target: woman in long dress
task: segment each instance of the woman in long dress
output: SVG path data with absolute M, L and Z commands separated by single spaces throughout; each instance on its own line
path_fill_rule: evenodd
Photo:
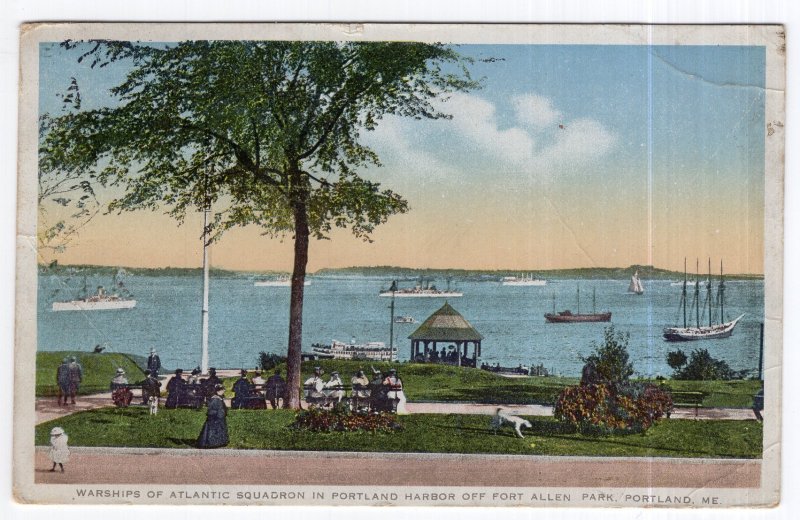
M 406 408 L 406 397 L 403 388 L 402 380 L 398 377 L 395 369 L 391 369 L 388 376 L 384 379 L 383 384 L 387 390 L 387 397 L 391 400 L 396 400 L 396 408 L 395 410 L 398 415 L 408 415 L 409 413 Z
M 67 463 L 69 458 L 70 453 L 68 447 L 68 437 L 61 427 L 56 427 L 51 430 L 50 437 L 50 445 L 49 456 L 54 465 L 49 471 L 54 472 L 57 464 L 60 466 L 61 472 L 64 472 L 64 468 L 63 464 Z
M 198 448 L 214 448 L 226 446 L 229 441 L 226 419 L 227 409 L 224 400 L 224 387 L 221 385 L 215 385 L 215 394 L 209 400 L 207 411 L 207 417 L 197 442 Z

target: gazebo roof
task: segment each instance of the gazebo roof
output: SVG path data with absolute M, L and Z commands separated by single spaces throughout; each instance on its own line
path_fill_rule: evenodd
M 481 341 L 483 337 L 466 319 L 446 302 L 440 309 L 435 312 L 421 324 L 419 328 L 410 335 L 408 339 L 417 340 L 444 341 Z

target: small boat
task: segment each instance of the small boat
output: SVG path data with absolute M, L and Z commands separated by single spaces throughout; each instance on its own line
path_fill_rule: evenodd
M 547 282 L 546 280 L 538 278 L 529 274 L 527 275 L 520 275 L 519 277 L 511 276 L 503 277 L 500 283 L 504 286 L 545 286 Z
M 417 323 L 415 319 L 411 316 L 398 316 L 394 318 L 394 323 L 403 324 L 412 324 Z
M 447 290 L 440 290 L 434 285 L 427 282 L 423 284 L 422 282 L 418 283 L 412 288 L 398 289 L 395 281 L 391 288 L 379 292 L 379 296 L 384 297 L 462 297 L 463 293 L 449 289 L 449 282 Z
M 382 361 L 392 361 L 397 359 L 397 348 L 388 347 L 382 342 L 369 342 L 362 344 L 356 344 L 353 338 L 350 343 L 344 343 L 333 339 L 330 345 L 317 344 L 313 344 L 311 348 L 312 352 L 320 358 L 335 359 L 359 360 Z
M 266 280 L 257 280 L 254 282 L 254 286 L 259 287 L 291 287 L 291 281 L 290 277 L 286 275 L 282 275 L 274 279 Z M 308 286 L 312 283 L 308 280 L 304 280 L 304 286 Z
M 122 281 L 118 280 L 118 276 L 115 274 L 113 282 L 114 289 L 109 293 L 103 286 L 98 286 L 95 294 L 83 296 L 71 301 L 59 302 L 53 302 L 52 307 L 52 311 L 82 311 L 131 309 L 135 307 L 137 303 L 135 299 L 131 298 Z M 83 294 L 86 294 L 86 281 L 84 278 Z
M 716 297 L 719 307 L 719 323 L 713 323 L 713 310 L 712 287 L 710 281 L 710 258 L 709 261 L 709 282 L 707 286 L 707 301 L 702 312 L 708 312 L 708 325 L 700 325 L 700 302 L 699 283 L 695 284 L 694 298 L 692 306 L 695 310 L 695 327 L 690 327 L 687 323 L 687 309 L 686 305 L 688 280 L 684 281 L 679 309 L 683 309 L 683 327 L 667 327 L 663 329 L 663 337 L 665 341 L 674 342 L 710 339 L 723 339 L 731 336 L 736 325 L 744 317 L 744 313 L 729 322 L 724 322 L 724 296 L 725 284 L 723 276 L 722 263 L 720 261 L 720 279 Z
M 628 292 L 638 295 L 642 295 L 644 293 L 644 289 L 640 279 L 639 278 L 637 269 L 633 275 L 632 275 L 628 290 Z
M 593 288 L 593 313 L 580 313 L 580 290 L 578 286 L 577 293 L 577 312 L 575 313 L 569 310 L 565 310 L 560 312 L 555 312 L 555 293 L 553 296 L 553 312 L 543 315 L 548 323 L 574 323 L 597 322 L 610 322 L 612 312 L 605 312 L 597 313 L 595 309 L 596 296 Z

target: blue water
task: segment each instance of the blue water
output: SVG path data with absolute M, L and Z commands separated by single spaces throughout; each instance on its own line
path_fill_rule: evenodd
M 684 343 L 667 343 L 661 338 L 662 327 L 683 324 L 678 308 L 681 287 L 674 287 L 665 281 L 644 281 L 645 295 L 637 296 L 626 293 L 628 281 L 552 280 L 544 287 L 508 287 L 497 282 L 457 281 L 453 285 L 465 295 L 448 301 L 484 336 L 481 361 L 509 366 L 539 363 L 559 375 L 579 375 L 582 364 L 579 357 L 591 354 L 593 342 L 601 342 L 606 323 L 547 324 L 542 314 L 552 311 L 554 293 L 557 309 L 576 309 L 576 286 L 581 286 L 581 312 L 592 311 L 592 288 L 596 291 L 597 311 L 612 311 L 611 325 L 630 334 L 629 353 L 637 374 L 651 376 L 671 374 L 665 359 L 668 350 L 707 348 L 713 357 L 725 360 L 734 370 L 758 370 L 759 326 L 763 319 L 763 281 L 732 281 L 727 283 L 725 315 L 728 320 L 746 312 L 731 338 Z M 106 351 L 147 355 L 151 346 L 156 347 L 166 367 L 191 367 L 199 364 L 202 282 L 200 277 L 132 276 L 124 283 L 138 302 L 132 310 L 51 312 L 52 301 L 73 300 L 82 282 L 44 273 L 39 280 L 38 325 L 38 350 L 92 350 L 96 344 L 106 345 Z M 212 277 L 210 289 L 210 366 L 231 368 L 256 366 L 259 351 L 285 352 L 288 335 L 289 287 L 254 287 L 252 276 Z M 389 342 L 389 298 L 377 296 L 379 291 L 389 287 L 389 279 L 358 277 L 314 277 L 305 292 L 303 347 L 307 351 L 312 343 L 328 343 L 332 339 Z M 410 315 L 421 323 L 445 302 L 438 298 L 397 298 L 395 315 Z M 409 336 L 418 324 L 394 324 L 395 341 L 401 361 L 409 358 Z M 88 278 L 88 288 L 109 283 L 108 279 Z

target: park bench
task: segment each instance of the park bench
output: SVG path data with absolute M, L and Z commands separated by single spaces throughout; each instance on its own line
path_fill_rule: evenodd
M 368 386 L 355 385 L 351 387 L 344 385 L 324 388 L 321 392 L 317 392 L 313 385 L 304 385 L 305 402 L 311 407 L 331 408 L 338 402 L 344 403 L 352 411 L 366 411 L 396 413 L 399 398 L 389 398 L 387 394 L 402 390 L 402 386 L 383 386 L 380 392 L 375 392 Z M 345 393 L 341 400 L 335 395 L 339 392 Z M 367 392 L 365 396 L 359 395 Z
M 703 407 L 702 403 L 707 394 L 697 391 L 677 391 L 668 389 L 668 390 L 672 396 L 673 402 L 673 407 L 694 408 L 695 414 L 695 418 L 698 418 L 699 412 L 699 408 Z M 667 412 L 667 418 L 670 418 L 672 412 Z

